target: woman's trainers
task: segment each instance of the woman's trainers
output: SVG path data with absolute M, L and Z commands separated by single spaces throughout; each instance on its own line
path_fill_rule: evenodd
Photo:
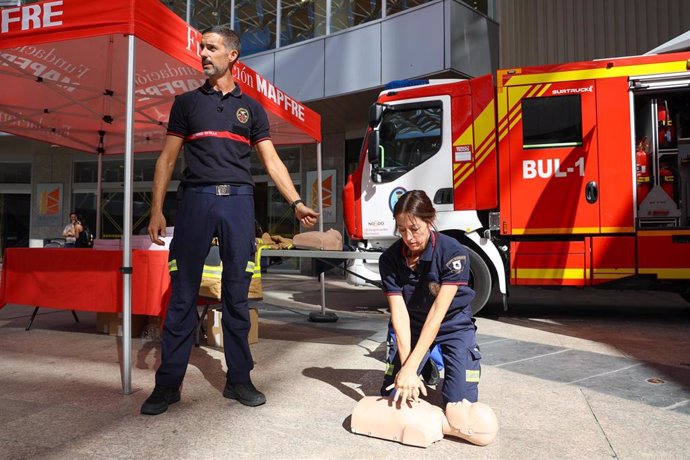
M 146 415 L 157 415 L 166 411 L 169 405 L 180 401 L 181 397 L 179 388 L 169 388 L 156 385 L 151 395 L 147 399 L 142 406 L 140 412 Z
M 258 406 L 264 404 L 266 401 L 265 395 L 257 390 L 251 382 L 241 383 L 232 383 L 228 380 L 226 383 L 223 395 L 225 398 L 238 400 L 241 403 L 248 406 Z

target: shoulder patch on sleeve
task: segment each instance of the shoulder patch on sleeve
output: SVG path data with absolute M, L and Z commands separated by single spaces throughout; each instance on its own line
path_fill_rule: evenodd
M 446 266 L 449 270 L 456 273 L 461 273 L 466 264 L 466 255 L 460 255 L 455 257 L 454 257 L 447 262 Z

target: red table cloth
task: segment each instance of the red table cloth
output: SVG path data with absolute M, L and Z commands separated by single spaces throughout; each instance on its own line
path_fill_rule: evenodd
M 7 248 L 2 263 L 2 281 L 0 287 L 0 308 L 8 303 L 62 309 L 102 312 L 122 312 L 123 297 L 122 251 L 67 248 Z M 164 316 L 170 294 L 170 279 L 167 264 L 169 251 L 157 250 L 132 250 L 132 314 Z

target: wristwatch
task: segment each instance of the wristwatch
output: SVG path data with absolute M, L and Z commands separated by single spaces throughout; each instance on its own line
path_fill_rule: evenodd
M 290 204 L 291 210 L 292 208 L 293 214 L 296 210 L 296 207 L 300 204 L 304 204 L 303 200 L 299 199 L 297 199 Z

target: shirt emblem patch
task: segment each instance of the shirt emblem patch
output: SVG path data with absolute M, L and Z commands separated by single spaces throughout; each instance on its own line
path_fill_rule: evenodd
M 435 282 L 431 282 L 428 284 L 428 288 L 431 294 L 435 297 L 437 296 L 440 290 L 441 285 L 439 283 Z
M 244 124 L 245 122 L 246 124 L 249 119 L 249 114 L 246 108 L 239 108 L 236 113 L 236 116 L 239 121 Z
M 466 256 L 462 255 L 463 256 L 457 256 L 453 258 L 447 262 L 446 267 L 453 272 L 458 273 L 462 272 L 465 266 L 466 262 Z

